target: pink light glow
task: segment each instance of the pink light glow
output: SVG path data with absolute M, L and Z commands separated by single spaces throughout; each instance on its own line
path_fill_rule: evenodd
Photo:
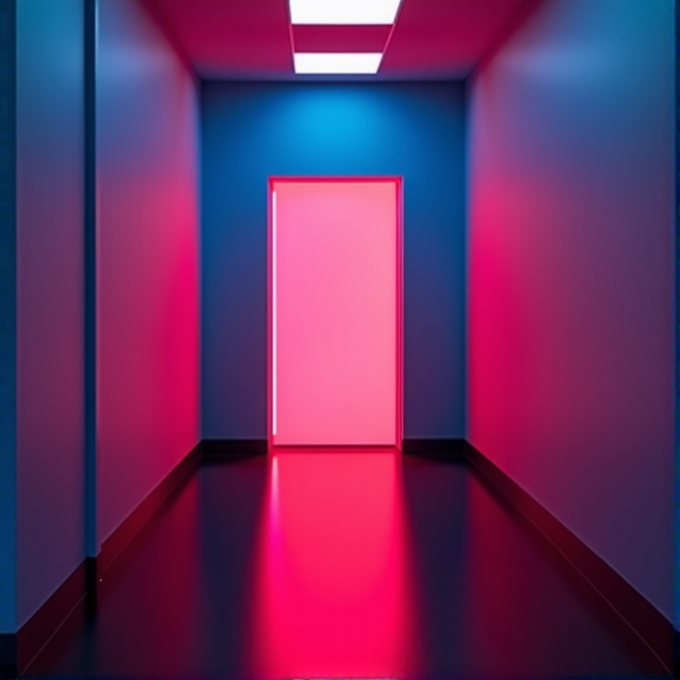
M 401 442 L 401 308 L 400 180 L 395 178 L 319 179 L 275 179 L 271 181 L 270 209 L 270 444 L 275 445 L 328 445 L 399 446 Z
M 384 453 L 303 453 L 299 451 L 274 454 L 270 458 L 267 508 L 260 538 L 260 556 L 253 621 L 259 668 L 265 677 L 396 677 L 411 665 L 418 646 L 414 628 L 413 577 L 409 562 L 399 454 L 396 450 Z

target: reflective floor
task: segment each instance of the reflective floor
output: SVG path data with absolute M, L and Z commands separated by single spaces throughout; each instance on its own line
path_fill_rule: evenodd
M 105 575 L 97 618 L 89 620 L 78 610 L 27 671 L 26 676 L 108 676 L 257 679 L 302 678 L 575 678 L 667 677 L 656 658 L 532 526 L 514 513 L 478 476 L 461 463 L 405 456 L 393 452 L 283 452 L 265 457 L 202 464 L 158 518 L 148 525 Z

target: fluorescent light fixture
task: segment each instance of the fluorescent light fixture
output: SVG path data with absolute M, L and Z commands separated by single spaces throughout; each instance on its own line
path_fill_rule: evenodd
M 382 53 L 294 53 L 294 60 L 295 74 L 377 74 L 382 57 Z
M 325 25 L 329 24 L 352 25 L 358 24 L 387 25 L 394 23 L 400 5 L 402 0 L 290 0 L 291 24 L 302 24 Z

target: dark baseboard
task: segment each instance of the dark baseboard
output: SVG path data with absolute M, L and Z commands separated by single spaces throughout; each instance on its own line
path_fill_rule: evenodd
M 468 444 L 466 440 L 462 438 L 407 438 L 402 440 L 402 451 L 404 454 L 429 457 L 446 458 L 461 460 L 465 459 Z
M 96 572 L 103 574 L 114 560 L 134 537 L 160 508 L 171 494 L 180 484 L 199 464 L 201 455 L 201 443 L 198 443 L 171 471 L 139 505 L 130 514 L 103 543 L 97 562 Z
M 609 565 L 504 472 L 466 441 L 467 456 L 470 466 L 484 477 L 558 549 L 562 554 L 590 583 L 619 614 L 657 656 L 671 673 L 679 668 L 674 669 L 674 644 L 677 634 L 671 622 Z
M 86 557 L 84 562 L 85 574 L 86 612 L 87 616 L 94 616 L 97 610 L 99 575 L 100 577 L 99 560 L 97 557 Z
M 268 450 L 268 443 L 267 439 L 203 439 L 200 445 L 202 457 L 208 459 L 217 459 L 223 457 L 238 457 L 266 455 Z
M 201 451 L 199 443 L 160 483 L 121 524 L 103 544 L 98 558 L 86 558 L 23 626 L 19 629 L 18 633 L 0 635 L 0 678 L 11 677 L 21 674 L 35 657 L 69 618 L 70 614 L 83 605 L 86 616 L 96 613 L 97 596 L 100 577 L 146 523 L 158 512 L 165 502 L 199 463 Z
M 15 678 L 17 674 L 17 634 L 0 634 L 0 679 L 5 680 L 5 678 Z
M 84 560 L 19 630 L 17 637 L 17 669 L 20 673 L 37 655 L 72 612 L 86 598 L 86 564 Z
M 86 567 L 83 561 L 21 628 L 18 633 L 0 635 L 0 677 L 14 677 L 23 670 L 41 650 L 77 606 L 86 598 Z

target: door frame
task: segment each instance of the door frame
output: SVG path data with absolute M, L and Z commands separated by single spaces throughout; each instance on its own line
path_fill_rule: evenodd
M 341 182 L 394 183 L 396 187 L 396 214 L 397 218 L 396 231 L 396 330 L 396 419 L 395 447 L 401 452 L 403 437 L 403 176 L 386 175 L 332 176 L 269 176 L 267 190 L 267 383 L 267 435 L 268 449 L 271 453 L 273 448 L 285 449 L 287 445 L 275 445 L 273 439 L 273 411 L 274 375 L 273 356 L 274 340 L 273 299 L 274 295 L 273 256 L 274 234 L 274 212 L 273 199 L 275 184 L 280 183 L 324 183 Z M 335 448 L 357 448 L 356 445 L 339 446 L 335 444 Z M 292 447 L 288 444 L 288 448 L 319 448 L 314 446 L 306 446 Z M 362 448 L 384 448 L 386 447 L 367 446 Z

